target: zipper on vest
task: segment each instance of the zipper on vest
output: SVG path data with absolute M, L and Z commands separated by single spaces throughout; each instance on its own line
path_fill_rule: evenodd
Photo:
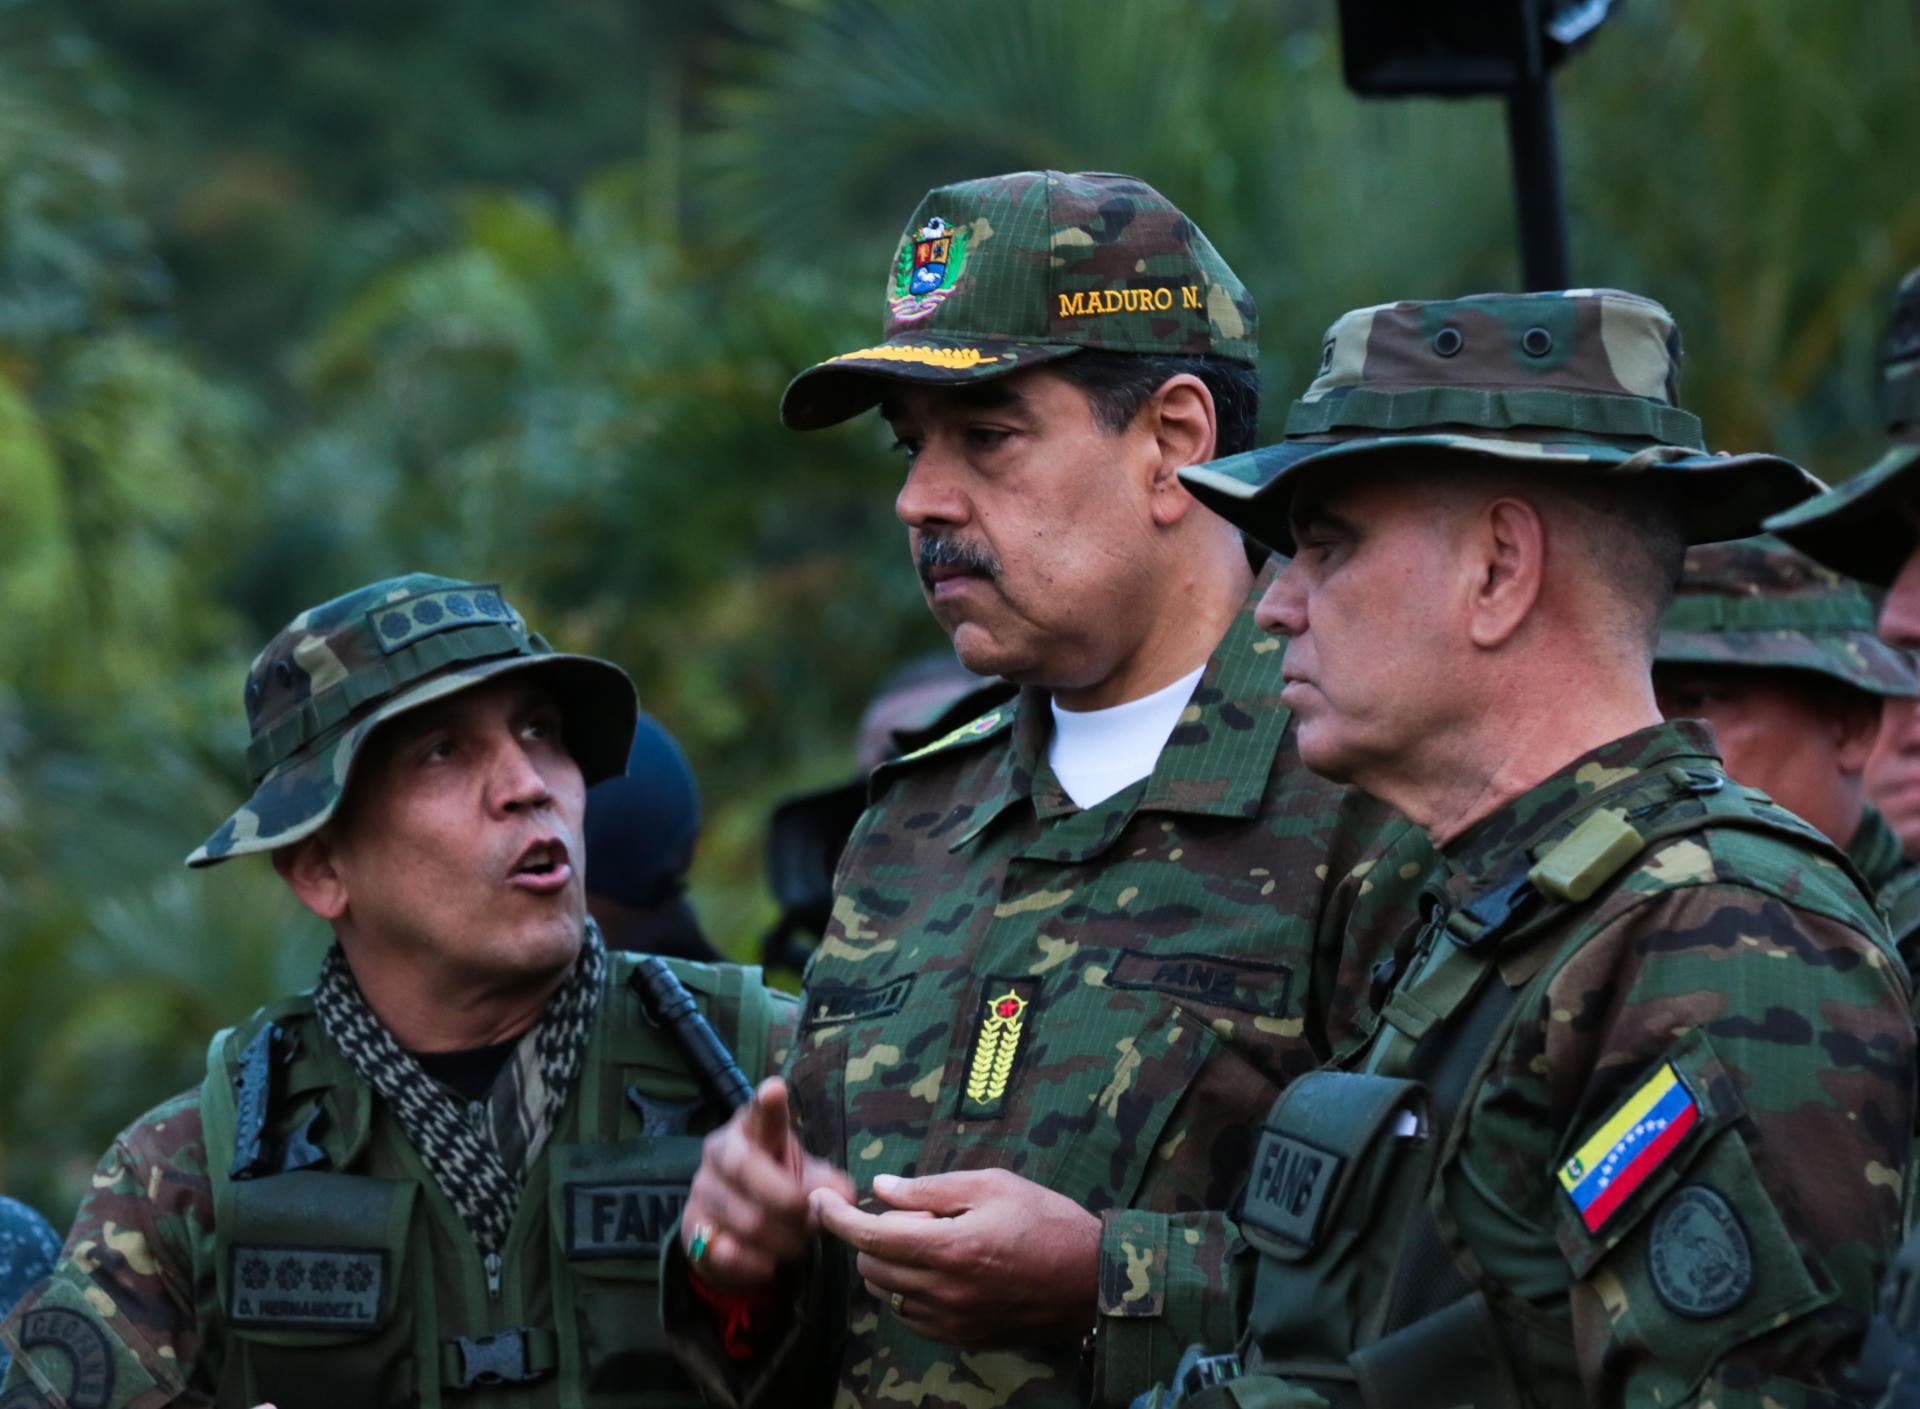
M 498 1252 L 491 1252 L 486 1255 L 484 1262 L 489 1300 L 498 1301 L 501 1296 L 501 1282 L 502 1258 Z

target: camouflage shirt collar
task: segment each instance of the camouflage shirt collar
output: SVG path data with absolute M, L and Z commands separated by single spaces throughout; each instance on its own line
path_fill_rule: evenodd
M 1566 831 L 1600 806 L 1637 806 L 1643 794 L 1666 793 L 1674 788 L 1666 770 L 1675 767 L 1722 769 L 1711 728 L 1697 720 L 1675 720 L 1640 729 L 1580 756 L 1472 827 L 1441 849 L 1448 875 L 1447 889 L 1459 902 L 1509 875 L 1519 858 Z
M 1880 892 L 1907 867 L 1901 842 L 1881 813 L 1874 806 L 1866 805 L 1859 826 L 1845 848 L 1847 854 L 1874 894 Z
M 1048 692 L 1030 686 L 1020 691 L 1009 741 L 966 836 L 975 835 L 1009 806 L 1030 799 L 1039 818 L 1051 822 L 1045 852 L 1052 859 L 1085 860 L 1107 845 L 1139 810 L 1247 818 L 1257 815 L 1290 714 L 1278 701 L 1282 641 L 1262 631 L 1255 620 L 1255 608 L 1278 567 L 1271 563 L 1257 575 L 1242 606 L 1208 662 L 1191 699 L 1148 778 L 1087 809 L 1077 809 L 1046 762 L 1051 723 Z M 1074 854 L 1063 858 L 1062 846 Z

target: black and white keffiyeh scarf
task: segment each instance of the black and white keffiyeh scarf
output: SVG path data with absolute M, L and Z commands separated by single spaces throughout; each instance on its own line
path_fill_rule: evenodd
M 313 995 L 316 1012 L 327 1033 L 359 1075 L 389 1102 L 407 1136 L 485 1255 L 499 1250 L 505 1243 L 527 1175 L 560 1116 L 580 1070 L 595 1017 L 606 966 L 605 950 L 595 924 L 588 920 L 579 957 L 536 1025 L 519 1042 L 487 1099 L 485 1125 L 469 1115 L 469 1107 L 427 1075 L 415 1059 L 402 1048 L 367 1003 L 337 942 L 328 950 Z

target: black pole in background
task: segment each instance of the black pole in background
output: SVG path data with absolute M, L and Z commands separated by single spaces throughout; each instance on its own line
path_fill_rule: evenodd
M 1537 80 L 1513 92 L 1507 99 L 1507 112 L 1524 291 L 1547 291 L 1567 288 L 1571 282 L 1569 254 L 1551 80 L 1543 71 Z
M 1363 97 L 1500 97 L 1506 101 L 1522 280 L 1526 292 L 1562 289 L 1572 282 L 1550 74 L 1608 18 L 1616 0 L 1339 0 L 1343 69 L 1348 86 Z

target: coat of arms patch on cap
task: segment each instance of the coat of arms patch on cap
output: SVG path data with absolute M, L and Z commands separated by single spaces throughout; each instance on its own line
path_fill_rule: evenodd
M 942 303 L 955 286 L 964 269 L 969 231 L 955 228 L 940 216 L 933 216 L 908 240 L 903 240 L 896 264 L 893 296 L 887 301 L 893 318 L 902 322 L 924 318 Z

